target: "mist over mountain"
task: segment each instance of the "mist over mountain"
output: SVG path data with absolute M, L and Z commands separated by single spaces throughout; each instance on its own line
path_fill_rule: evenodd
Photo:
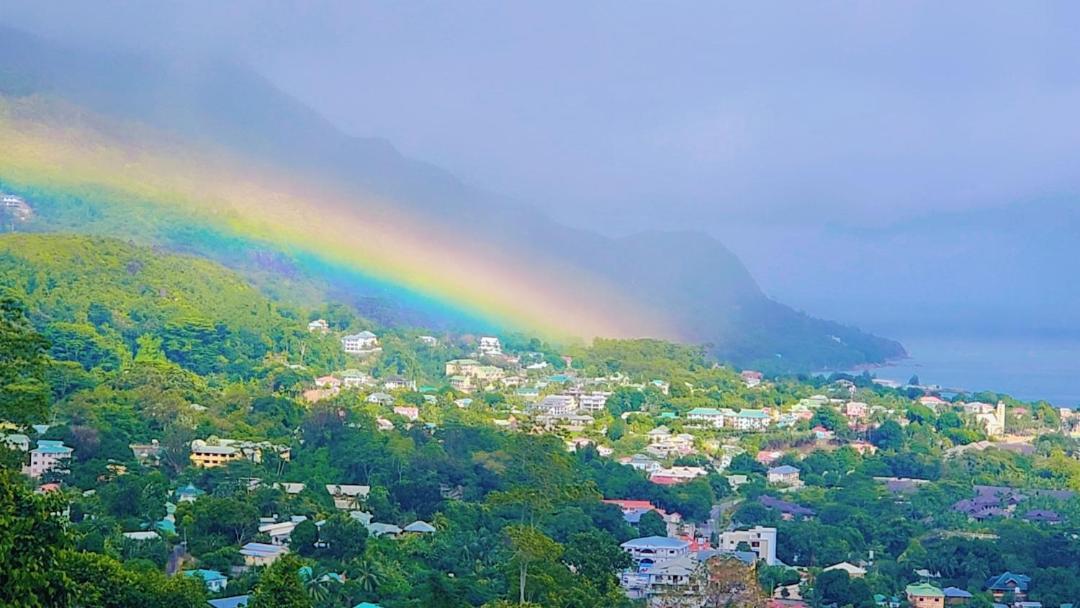
M 841 324 L 813 318 L 767 298 L 737 257 L 720 242 L 704 233 L 651 231 L 615 238 L 559 224 L 537 208 L 519 205 L 466 184 L 440 168 L 402 156 L 388 141 L 348 136 L 311 109 L 279 90 L 256 72 L 226 61 L 167 58 L 106 50 L 64 47 L 8 28 L 0 33 L 0 92 L 13 99 L 34 96 L 57 97 L 99 113 L 173 133 L 188 139 L 224 147 L 280 171 L 311 177 L 358 194 L 373 195 L 445 226 L 465 240 L 477 242 L 495 257 L 511 252 L 526 256 L 539 250 L 557 268 L 582 269 L 614 285 L 629 298 L 665 314 L 681 340 L 708 344 L 719 357 L 742 364 L 788 369 L 839 367 L 876 362 L 904 354 L 900 345 Z

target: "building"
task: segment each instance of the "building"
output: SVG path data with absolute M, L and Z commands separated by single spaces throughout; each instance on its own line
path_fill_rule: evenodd
M 32 208 L 27 204 L 23 198 L 16 195 L 8 194 L 0 195 L 0 210 L 2 210 L 16 219 L 22 221 L 28 220 L 33 214 Z
M 905 592 L 909 605 L 913 608 L 943 608 L 944 604 L 944 594 L 941 589 L 928 583 L 919 583 L 906 586 Z
M 966 590 L 955 587 L 947 587 L 943 589 L 945 605 L 949 606 L 966 604 L 968 602 L 973 599 L 973 595 Z
M 844 413 L 848 418 L 857 419 L 863 419 L 867 417 L 869 413 L 869 405 L 863 402 L 852 401 L 844 405 Z
M 1001 601 L 1005 596 L 1009 596 L 1015 601 L 1022 601 L 1026 599 L 1029 589 L 1031 578 L 1026 575 L 1012 573 L 1007 571 L 999 575 L 989 578 L 985 585 L 986 590 L 991 593 L 995 601 Z
M 132 451 L 134 457 L 140 464 L 150 466 L 156 466 L 160 461 L 161 456 L 164 452 L 158 441 L 155 439 L 148 444 L 130 444 L 129 447 Z
M 198 578 L 202 579 L 208 591 L 212 593 L 218 593 L 225 590 L 228 582 L 228 578 L 220 572 L 216 570 L 200 569 L 195 570 L 183 571 L 185 576 Z
M 432 336 L 428 335 L 418 336 L 417 340 L 421 343 L 429 347 L 434 347 L 438 346 L 438 339 Z
M 416 406 L 395 406 L 393 409 L 393 413 L 403 417 L 411 421 L 414 421 L 418 420 L 420 412 Z
M 309 322 L 308 327 L 308 332 L 316 332 L 320 333 L 325 334 L 329 332 L 329 327 L 328 322 L 324 319 L 319 319 Z
M 981 413 L 975 414 L 976 421 L 984 426 L 989 437 L 1002 437 L 1005 433 L 1005 428 L 1006 416 L 1005 405 L 1003 401 L 999 401 L 996 407 L 992 413 Z
M 249 542 L 241 548 L 239 552 L 243 558 L 245 567 L 260 567 L 269 566 L 280 557 L 288 552 L 288 548 L 283 546 L 263 543 Z
M 732 427 L 737 430 L 746 431 L 760 431 L 766 429 L 770 423 L 770 419 L 767 413 L 762 410 L 745 409 L 736 413 L 732 418 Z
M 717 428 L 721 428 L 724 426 L 725 414 L 723 410 L 712 408 L 694 408 L 687 413 L 687 419 L 696 423 Z M 732 416 L 735 413 L 731 412 Z
M 757 555 L 759 560 L 763 560 L 766 564 L 771 566 L 777 564 L 776 552 L 777 536 L 777 529 L 758 526 L 745 530 L 734 530 L 721 533 L 719 537 L 719 550 L 726 553 L 733 553 L 739 550 L 739 546 L 744 543 Z
M 362 501 L 366 499 L 370 492 L 370 486 L 364 485 L 327 484 L 325 487 L 327 491 L 333 499 L 336 508 L 342 510 L 354 510 L 358 509 Z
M 287 546 L 291 537 L 292 533 L 299 522 L 297 521 L 285 521 L 285 522 L 261 524 L 257 530 L 261 533 L 269 536 L 272 544 Z
M 753 388 L 761 384 L 763 377 L 762 372 L 750 370 L 745 370 L 739 374 L 748 388 Z
M 502 348 L 501 343 L 497 337 L 492 337 L 486 336 L 480 338 L 478 351 L 481 356 L 502 356 Z
M 847 572 L 850 578 L 861 578 L 866 576 L 867 572 L 865 569 L 848 562 L 841 562 L 825 568 L 824 571 L 841 570 Z
M 707 473 L 703 467 L 681 466 L 673 466 L 669 468 L 659 468 L 650 475 L 650 482 L 660 485 L 674 485 L 688 482 L 698 477 L 705 476 Z
M 210 468 L 226 465 L 230 462 L 245 458 L 255 463 L 262 463 L 264 451 L 274 452 L 281 459 L 286 461 L 290 459 L 291 451 L 288 446 L 273 444 L 269 442 L 256 442 L 227 439 L 221 439 L 212 437 L 207 440 L 197 439 L 191 443 L 190 460 L 195 467 Z
M 577 403 L 573 396 L 565 395 L 550 395 L 543 398 L 533 406 L 533 409 L 538 412 L 550 415 L 557 416 L 569 415 L 577 410 Z
M 788 465 L 783 465 L 768 469 L 767 474 L 767 480 L 769 484 L 773 484 L 791 486 L 796 486 L 801 485 L 800 472 L 798 468 Z
M 10 449 L 24 452 L 28 452 L 30 448 L 30 439 L 26 434 L 12 433 L 13 434 L 8 434 L 3 437 L 3 443 Z
M 628 553 L 635 563 L 641 564 L 642 562 L 651 563 L 688 556 L 690 552 L 690 543 L 682 539 L 676 538 L 656 536 L 649 536 L 630 540 L 622 543 L 621 547 Z
M 377 337 L 374 333 L 365 330 L 358 333 L 344 336 L 340 339 L 345 353 L 354 354 L 366 354 L 374 352 L 380 349 Z
M 30 451 L 30 464 L 27 471 L 30 477 L 37 479 L 41 477 L 46 473 L 52 471 L 60 473 L 65 473 L 74 449 L 65 445 L 62 441 L 50 440 L 38 440 L 36 448 Z
M 596 412 L 601 411 L 605 408 L 607 399 L 611 394 L 604 392 L 582 393 L 578 398 L 579 409 L 590 412 Z

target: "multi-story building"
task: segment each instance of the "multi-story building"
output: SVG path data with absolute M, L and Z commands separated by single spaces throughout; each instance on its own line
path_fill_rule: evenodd
M 497 337 L 484 336 L 480 338 L 478 351 L 481 356 L 502 356 L 502 350 L 501 343 Z
M 722 533 L 719 538 L 719 550 L 723 552 L 732 553 L 736 551 L 741 543 L 746 543 L 755 554 L 769 566 L 777 564 L 776 552 L 777 536 L 777 529 L 758 526 L 745 530 L 735 530 Z
M 46 473 L 52 471 L 61 472 L 66 471 L 67 465 L 73 453 L 73 448 L 64 445 L 62 441 L 48 440 L 38 440 L 36 448 L 30 451 L 30 462 L 27 472 L 31 478 L 39 478 Z
M 211 468 L 226 465 L 230 462 L 244 458 L 256 463 L 262 462 L 264 450 L 269 450 L 277 454 L 281 459 L 286 461 L 290 459 L 291 452 L 289 447 L 265 442 L 256 442 L 212 438 L 208 440 L 196 439 L 191 443 L 190 458 L 193 465 L 204 468 Z
M 905 590 L 909 605 L 913 608 L 942 608 L 944 605 L 944 594 L 942 590 L 928 583 L 919 583 L 908 585 Z
M 341 338 L 343 349 L 346 353 L 355 354 L 368 354 L 380 349 L 377 336 L 373 333 L 369 331 L 362 331 L 356 334 L 346 335 Z

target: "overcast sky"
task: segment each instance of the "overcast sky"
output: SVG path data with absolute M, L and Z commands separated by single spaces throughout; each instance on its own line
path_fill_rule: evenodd
M 385 137 L 406 154 L 444 167 L 476 186 L 543 207 L 566 221 L 616 234 L 647 228 L 698 228 L 720 237 L 744 258 L 769 293 L 817 313 L 871 324 L 882 320 L 867 308 L 887 303 L 881 284 L 854 285 L 844 274 L 921 263 L 931 270 L 939 261 L 924 252 L 908 257 L 874 247 L 878 259 L 867 260 L 869 230 L 908 230 L 945 212 L 967 212 L 1044 200 L 1069 201 L 1080 189 L 1080 36 L 1075 35 L 1080 3 L 970 2 L 733 3 L 707 2 L 500 2 L 382 3 L 144 2 L 41 3 L 8 1 L 0 11 L 2 21 L 51 36 L 159 49 L 221 54 L 248 63 L 352 134 Z M 850 302 L 836 302 L 836 289 L 851 289 Z

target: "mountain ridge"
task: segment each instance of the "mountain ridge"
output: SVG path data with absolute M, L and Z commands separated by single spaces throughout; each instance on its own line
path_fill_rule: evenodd
M 628 296 L 670 316 L 681 340 L 711 344 L 716 356 L 742 364 L 803 370 L 873 363 L 904 355 L 901 345 L 837 323 L 815 319 L 767 298 L 739 259 L 719 241 L 701 232 L 666 233 L 656 230 L 614 239 L 560 224 L 535 208 L 518 206 L 469 187 L 447 171 L 401 155 L 388 141 L 347 136 L 305 105 L 281 92 L 262 76 L 235 65 L 184 65 L 182 69 L 143 57 L 79 54 L 79 60 L 32 36 L 5 31 L 0 46 L 4 69 L 0 77 L 0 92 L 12 98 L 35 94 L 56 96 L 118 118 L 139 121 L 195 139 L 206 138 L 231 149 L 299 173 L 312 174 L 349 190 L 392 200 L 393 204 L 472 235 L 481 234 L 492 253 L 519 252 L 524 258 L 540 250 L 555 268 L 584 269 L 618 286 Z M 117 64 L 138 66 L 117 83 L 97 74 Z

